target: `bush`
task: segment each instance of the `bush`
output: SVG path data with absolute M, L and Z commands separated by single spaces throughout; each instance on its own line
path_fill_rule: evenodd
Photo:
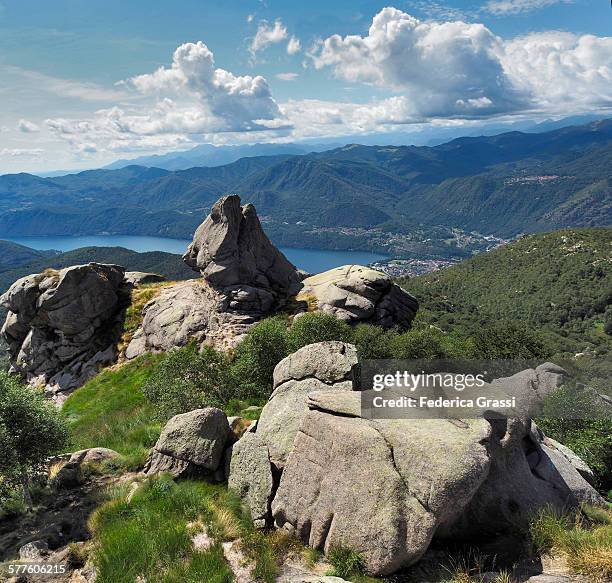
M 268 398 L 272 389 L 273 372 L 276 365 L 289 354 L 287 322 L 283 317 L 273 317 L 264 320 L 249 330 L 247 336 L 238 346 L 232 368 L 233 375 L 243 397 L 256 398 Z
M 200 352 L 195 345 L 190 345 L 171 352 L 154 369 L 142 389 L 144 396 L 154 408 L 159 419 L 166 420 L 175 415 L 208 406 L 223 408 L 236 393 L 227 356 L 216 351 L 210 347 L 204 347 Z
M 288 346 L 291 353 L 307 345 L 325 341 L 334 341 L 353 342 L 353 329 L 346 323 L 329 314 L 316 312 L 314 313 L 306 313 L 295 320 L 288 334 Z
M 495 324 L 482 327 L 474 335 L 475 346 L 477 353 L 480 358 L 493 360 L 498 359 L 532 359 L 545 358 L 550 355 L 550 351 L 545 345 L 544 341 L 535 333 L 522 324 L 514 322 L 501 322 Z
M 446 353 L 444 347 L 444 335 L 439 329 L 432 327 L 426 328 L 412 329 L 402 334 L 397 335 L 391 342 L 391 352 L 394 359 L 440 359 L 445 357 Z
M 357 348 L 358 356 L 360 360 L 371 359 L 388 359 L 392 357 L 392 346 L 398 335 L 394 330 L 386 330 L 379 326 L 360 324 L 354 329 L 353 336 L 353 340 Z
M 30 488 L 30 481 L 33 474 L 41 468 L 48 457 L 61 451 L 68 444 L 68 435 L 66 425 L 54 405 L 45 399 L 41 392 L 21 384 L 12 376 L 4 372 L 0 372 L 0 483 L 5 496 L 10 495 L 11 485 L 20 484 L 25 504 L 31 507 Z

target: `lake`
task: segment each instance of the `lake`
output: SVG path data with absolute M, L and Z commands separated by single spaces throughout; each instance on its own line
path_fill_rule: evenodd
M 54 249 L 60 251 L 68 251 L 83 247 L 95 246 L 100 247 L 122 247 L 139 252 L 160 251 L 178 254 L 183 254 L 191 240 L 186 240 L 147 236 L 97 235 L 87 236 L 57 236 L 5 238 L 0 235 L 0 239 L 11 241 L 32 248 L 42 250 Z M 279 248 L 294 265 L 308 272 L 316 273 L 347 264 L 358 264 L 365 265 L 385 259 L 385 255 L 361 251 L 342 251 L 307 249 L 284 247 Z

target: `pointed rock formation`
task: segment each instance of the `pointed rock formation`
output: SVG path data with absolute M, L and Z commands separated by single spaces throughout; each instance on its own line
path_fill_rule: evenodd
M 266 310 L 283 303 L 290 297 L 295 295 L 301 288 L 301 279 L 296 269 L 270 241 L 262 229 L 255 208 L 250 204 L 240 206 L 240 196 L 230 195 L 222 198 L 213 206 L 211 213 L 196 231 L 193 241 L 183 258 L 187 265 L 199 272 L 212 287 L 219 290 L 241 290 L 236 295 L 238 301 L 244 301 L 250 296 Z
M 237 195 L 222 197 L 213 207 L 210 214 L 197 230 L 183 260 L 203 277 L 164 288 L 144 309 L 143 323 L 126 350 L 126 358 L 133 358 L 147 351 L 166 351 L 175 346 L 183 346 L 191 339 L 223 349 L 234 347 L 253 324 L 296 300 L 297 312 L 309 310 L 313 299 L 317 310 L 333 314 L 350 323 L 367 322 L 387 327 L 409 328 L 419 306 L 416 299 L 396 285 L 388 276 L 363 266 L 345 266 L 303 280 L 303 276 L 270 241 L 263 230 L 254 207 L 249 204 L 242 206 Z

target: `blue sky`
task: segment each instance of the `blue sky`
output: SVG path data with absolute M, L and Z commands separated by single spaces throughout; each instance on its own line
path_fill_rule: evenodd
M 116 159 L 186 148 L 208 142 L 217 144 L 310 139 L 403 131 L 409 136 L 429 126 L 467 126 L 598 112 L 605 116 L 612 107 L 612 14 L 608 0 L 484 0 L 480 2 L 430 2 L 418 0 L 391 3 L 339 0 L 296 2 L 289 0 L 196 1 L 32 0 L 25 2 L 0 0 L 0 172 L 27 171 L 95 167 Z

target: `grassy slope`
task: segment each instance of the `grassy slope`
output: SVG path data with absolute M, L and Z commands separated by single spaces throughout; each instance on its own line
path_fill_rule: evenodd
M 155 419 L 152 407 L 146 403 L 140 389 L 150 374 L 155 363 L 159 362 L 162 356 L 145 355 L 123 366 L 105 370 L 71 395 L 64 405 L 62 411 L 69 424 L 72 440 L 71 446 L 73 450 L 91 447 L 106 447 L 116 450 L 125 457 L 126 467 L 132 469 L 142 465 L 150 447 L 154 444 L 160 433 L 161 426 Z
M 594 228 L 590 229 L 572 229 L 527 236 L 511 244 L 438 272 L 399 282 L 419 298 L 423 317 L 444 329 L 462 327 L 473 330 L 483 323 L 490 323 L 499 319 L 518 320 L 546 334 L 559 352 L 577 352 L 591 346 L 606 352 L 610 349 L 611 339 L 603 331 L 604 315 L 612 300 L 612 228 Z

